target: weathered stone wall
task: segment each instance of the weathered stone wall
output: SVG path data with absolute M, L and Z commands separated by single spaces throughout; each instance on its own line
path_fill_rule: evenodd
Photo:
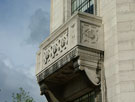
M 64 9 L 64 5 L 63 4 L 64 0 L 51 0 L 51 14 L 50 18 L 51 16 L 50 21 L 50 32 L 52 32 L 61 25 L 63 24 L 64 20 L 64 13 L 63 15 Z
M 67 21 L 71 16 L 71 0 L 64 0 L 65 4 L 65 20 L 63 21 Z
M 51 9 L 50 24 L 50 31 L 51 33 L 57 29 L 59 27 L 66 21 L 71 17 L 71 0 L 51 0 Z
M 119 82 L 117 86 L 118 86 L 120 90 L 119 91 L 117 96 L 120 98 L 120 102 L 135 102 L 135 0 L 117 0 L 116 4 L 117 8 L 117 28 L 118 42 L 118 46 L 119 64 Z
M 105 60 L 104 64 L 105 68 L 105 73 L 107 85 L 107 94 L 108 102 L 135 102 L 135 0 L 101 0 L 100 3 L 100 16 L 103 17 L 104 30 L 104 34 L 105 54 Z
M 118 48 L 117 31 L 117 25 L 116 8 L 116 0 L 101 0 L 100 3 L 100 16 L 103 17 L 104 31 L 104 40 L 105 52 L 105 56 L 104 56 L 105 58 L 104 62 L 105 72 L 107 88 L 107 92 L 108 102 L 118 102 L 116 101 L 117 99 L 117 95 L 116 97 L 117 91 L 117 86 L 116 86 L 119 81 L 118 74 Z

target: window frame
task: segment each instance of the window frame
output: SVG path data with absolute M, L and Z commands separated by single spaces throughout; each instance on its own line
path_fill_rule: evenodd
M 97 0 L 71 0 L 71 15 L 72 15 L 77 11 L 79 11 L 89 13 L 95 15 L 97 15 Z M 93 11 L 89 11 L 91 10 L 87 11 L 87 10 L 91 8 L 87 6 L 89 6 L 91 6 L 89 5 L 93 4 Z M 86 5 L 87 7 L 86 8 L 85 10 L 84 8 Z M 76 5 L 79 4 L 79 6 Z M 77 2 L 78 1 L 80 2 Z M 92 2 L 94 3 L 91 3 Z M 74 5 L 74 3 L 75 3 L 75 4 Z M 83 11 L 83 9 L 84 9 L 84 10 Z
M 73 101 L 74 102 L 83 102 L 84 101 L 83 98 L 86 99 L 83 97 L 87 97 L 87 102 L 93 102 L 91 97 L 95 96 L 94 97 L 93 100 L 94 98 L 94 102 L 96 102 L 96 91 L 90 91 L 90 92 L 85 94 L 78 98 Z

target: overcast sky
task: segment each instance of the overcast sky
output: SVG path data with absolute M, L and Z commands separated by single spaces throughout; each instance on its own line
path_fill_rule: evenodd
M 40 96 L 40 93 L 38 85 L 36 82 L 35 74 L 36 52 L 38 51 L 38 47 L 41 42 L 49 35 L 49 26 L 50 0 L 0 0 L 0 90 L 1 88 L 0 95 L 0 102 L 12 102 L 11 97 L 13 92 L 18 92 L 18 88 L 21 87 L 30 92 L 30 93 L 34 98 L 37 102 L 45 102 L 45 98 Z

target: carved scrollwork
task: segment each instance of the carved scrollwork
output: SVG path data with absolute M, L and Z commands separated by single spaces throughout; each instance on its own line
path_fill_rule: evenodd
M 49 59 L 49 52 L 48 51 L 44 51 L 43 53 L 44 59 L 43 57 L 44 60 L 45 65 L 46 64 L 48 59 Z
M 55 44 L 53 47 L 53 53 L 55 54 L 57 52 L 57 48 Z
M 44 65 L 45 65 L 57 56 L 67 48 L 68 44 L 68 31 L 67 30 L 64 32 L 56 39 L 49 45 L 43 49 L 43 57 Z
M 65 46 L 65 42 L 64 37 L 61 41 L 61 47 L 63 48 Z

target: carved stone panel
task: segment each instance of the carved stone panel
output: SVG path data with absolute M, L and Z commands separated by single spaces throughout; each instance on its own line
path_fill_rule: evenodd
M 89 47 L 93 47 L 96 48 L 97 47 L 98 39 L 99 31 L 99 27 L 98 26 L 83 22 L 81 22 L 81 43 Z

